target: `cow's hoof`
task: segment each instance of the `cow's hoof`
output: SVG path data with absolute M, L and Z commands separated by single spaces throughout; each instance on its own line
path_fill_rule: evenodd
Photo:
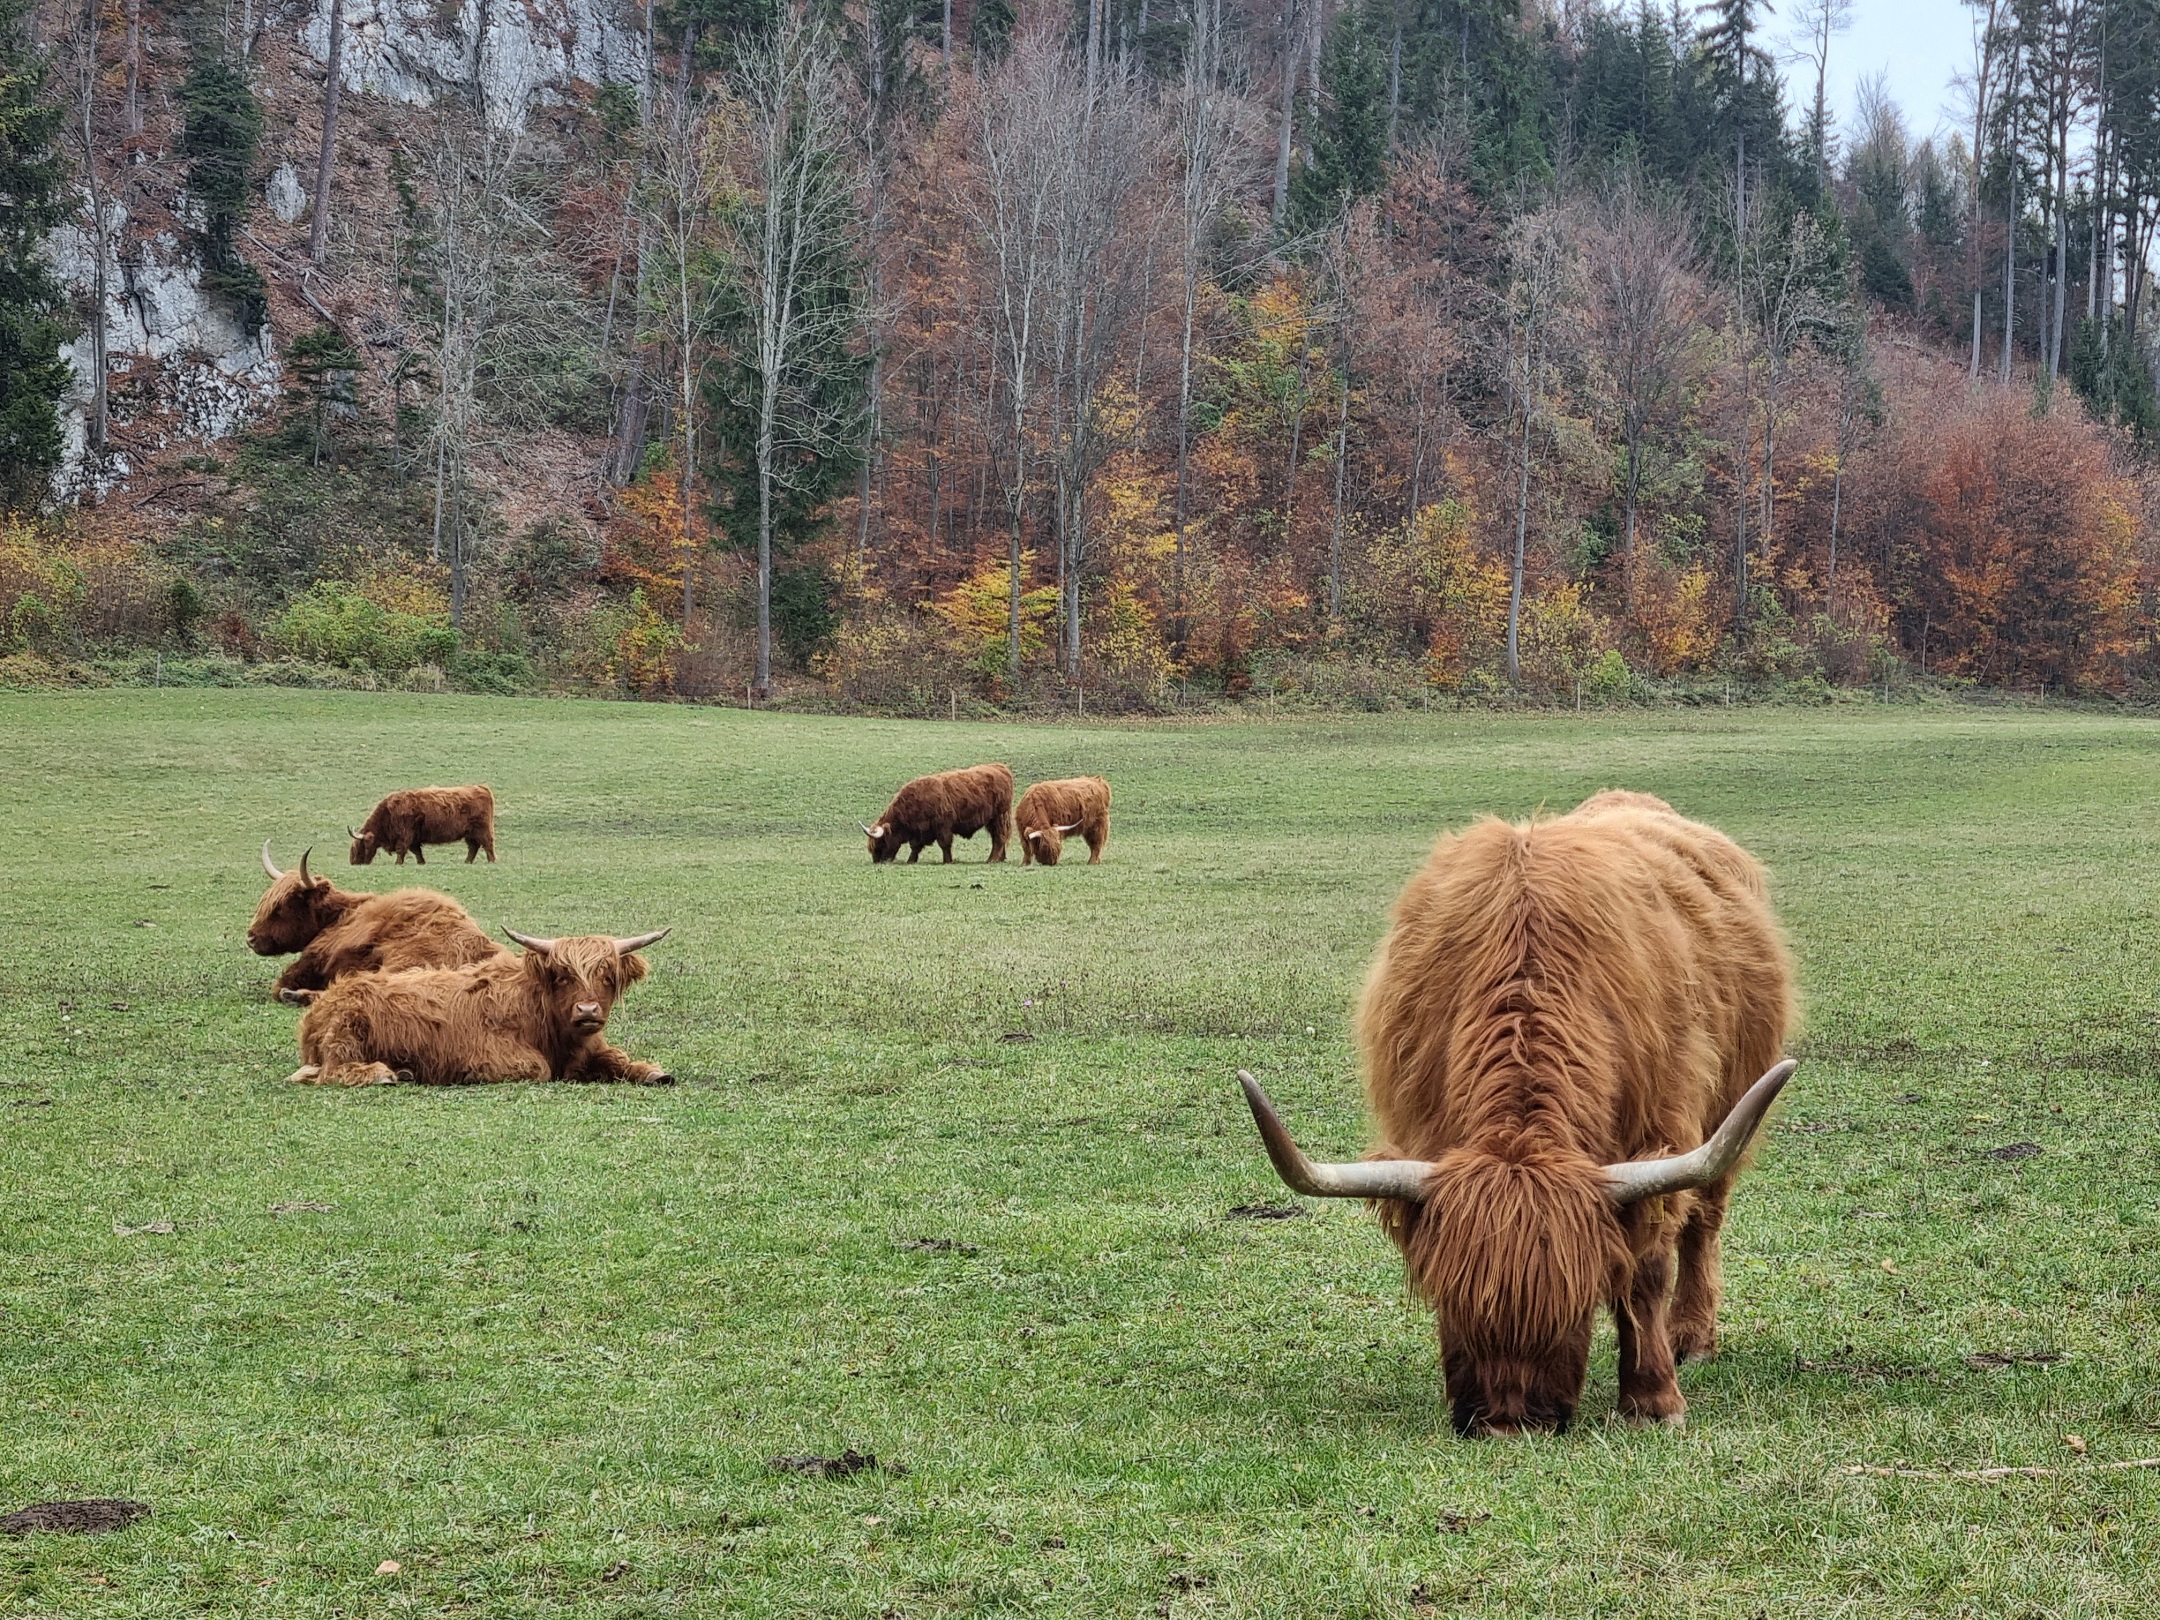
M 1623 1400 L 1617 1410 L 1617 1416 L 1630 1427 L 1647 1428 L 1684 1429 L 1686 1421 L 1685 1401 L 1677 1399 L 1635 1403 Z
M 1714 1359 L 1718 1350 L 1716 1328 L 1713 1324 L 1705 1327 L 1675 1326 L 1671 1329 L 1670 1339 L 1676 1363 L 1704 1362 Z
M 311 1084 L 317 1081 L 322 1072 L 319 1065 L 304 1065 L 287 1077 L 287 1082 L 295 1084 Z
M 276 999 L 285 1004 L 303 1007 L 311 1006 L 320 992 L 287 988 L 276 991 Z
M 370 1083 L 378 1085 L 413 1084 L 416 1078 L 414 1072 L 408 1069 L 386 1069 Z
M 677 1083 L 676 1077 L 671 1072 L 655 1068 L 647 1071 L 635 1078 L 635 1083 L 656 1086 L 671 1086 Z

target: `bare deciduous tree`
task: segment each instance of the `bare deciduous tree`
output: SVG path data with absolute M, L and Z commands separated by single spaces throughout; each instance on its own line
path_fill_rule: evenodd
M 1703 289 L 1690 246 L 1691 230 L 1672 206 L 1650 198 L 1634 185 L 1622 184 L 1607 195 L 1593 217 L 1590 235 L 1590 345 L 1612 395 L 1624 459 L 1622 556 L 1625 602 L 1632 613 L 1636 599 L 1639 507 L 1645 448 L 1655 426 L 1678 406 L 1685 360 L 1703 315 Z
M 825 30 L 792 7 L 781 10 L 766 41 L 743 53 L 730 82 L 743 107 L 739 172 L 747 194 L 729 214 L 722 254 L 742 314 L 736 365 L 754 386 L 735 406 L 748 412 L 757 495 L 757 640 L 755 686 L 764 692 L 771 684 L 774 504 L 800 466 L 856 452 L 861 401 L 854 382 L 861 369 L 862 304 L 858 262 L 864 226 L 854 170 L 855 148 L 846 122 L 842 69 Z
M 1511 409 L 1518 430 L 1515 517 L 1506 636 L 1506 670 L 1511 683 L 1521 681 L 1520 632 L 1526 572 L 1527 539 L 1532 487 L 1535 434 L 1548 427 L 1550 364 L 1558 321 L 1571 301 L 1576 270 L 1572 220 L 1559 205 L 1550 205 L 1518 217 L 1510 246 L 1510 273 L 1505 359 Z
M 1023 528 L 1031 488 L 1030 455 L 1041 349 L 1050 314 L 1055 255 L 1054 217 L 1065 157 L 1056 144 L 1064 126 L 1055 108 L 1079 99 L 1085 92 L 1069 55 L 1044 27 L 1024 30 L 1004 61 L 979 89 L 974 131 L 980 155 L 980 185 L 969 201 L 986 254 L 992 421 L 1008 517 L 1008 672 L 1016 678 L 1020 667 Z
M 656 330 L 671 353 L 683 547 L 681 623 L 687 634 L 693 621 L 695 573 L 701 550 L 696 492 L 700 465 L 703 392 L 711 327 L 721 290 L 716 259 L 721 204 L 728 191 L 728 120 L 734 114 L 695 87 L 659 90 L 647 133 L 640 198 L 640 280 Z

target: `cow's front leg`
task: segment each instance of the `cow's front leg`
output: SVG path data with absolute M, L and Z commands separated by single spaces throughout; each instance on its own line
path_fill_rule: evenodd
M 1711 1359 L 1717 1351 L 1717 1323 L 1721 1294 L 1721 1232 L 1733 1179 L 1729 1178 L 1698 1193 L 1678 1245 L 1678 1273 L 1671 1315 L 1671 1343 L 1676 1356 L 1682 1361 Z
M 293 1083 L 332 1086 L 356 1087 L 410 1082 L 413 1077 L 410 1071 L 394 1070 L 388 1065 L 380 1062 L 350 1062 L 323 1066 L 311 1064 L 304 1065 L 287 1078 Z
M 476 840 L 467 840 L 468 846 L 468 852 L 466 864 L 473 864 L 477 859 L 480 847 Z
M 622 1083 L 656 1085 L 674 1084 L 674 1076 L 658 1066 L 630 1059 L 626 1053 L 604 1043 L 596 1043 L 579 1054 L 566 1069 L 565 1079 L 593 1083 Z
M 923 844 L 910 842 L 907 864 L 917 864 Z
M 303 951 L 297 959 L 286 966 L 275 982 L 273 992 L 275 999 L 286 1000 L 288 992 L 310 993 L 326 988 L 329 982 L 321 959 L 308 951 Z
M 1612 1301 L 1618 1337 L 1618 1414 L 1627 1421 L 1678 1428 L 1685 1423 L 1686 1402 L 1677 1385 L 1674 1358 L 1667 1325 L 1668 1297 L 1672 1280 L 1672 1243 L 1669 1237 L 1660 1246 L 1637 1260 L 1626 1296 Z
M 953 864 L 953 838 L 949 833 L 940 837 L 937 841 L 941 852 L 943 864 Z
M 417 844 L 413 847 L 412 853 L 415 862 L 420 865 L 426 865 L 424 846 Z

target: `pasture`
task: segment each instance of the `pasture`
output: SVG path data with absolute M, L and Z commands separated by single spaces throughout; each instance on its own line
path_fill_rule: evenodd
M 0 1616 L 1260 1615 L 2120 1615 L 2160 1609 L 2160 1472 L 2103 1466 L 2160 1454 L 2159 731 L 2147 720 L 2065 712 L 1874 709 L 1561 717 L 1413 716 L 1171 728 L 957 726 L 566 702 L 171 691 L 0 697 L 0 1512 L 49 1497 L 134 1496 L 155 1516 L 113 1537 L 0 1539 Z M 1239 1206 L 1285 1204 L 1231 1080 L 1252 1067 L 1316 1155 L 1363 1147 L 1347 1011 L 1392 896 L 1444 824 L 1572 803 L 1607 784 L 1649 789 L 1738 836 L 1771 866 L 1810 1008 L 1800 1070 L 1732 1206 L 1722 1358 L 1682 1372 L 1691 1425 L 1680 1434 L 1612 1424 L 1612 1330 L 1602 1324 L 1581 1420 L 1560 1438 L 1465 1443 L 1449 1429 L 1428 1314 L 1404 1296 L 1395 1254 L 1358 1206 L 1310 1202 L 1296 1219 L 1237 1218 Z M 288 1086 L 296 1012 L 265 999 L 278 965 L 244 949 L 262 838 L 356 889 L 422 881 L 527 932 L 675 930 L 616 1012 L 611 1038 L 684 1077 L 674 1090 L 539 1085 L 331 1092 Z M 935 865 L 872 868 L 857 829 L 907 775 L 995 757 L 1029 780 L 1101 772 L 1117 794 L 1103 866 Z M 497 792 L 500 865 L 348 868 L 343 833 L 387 786 L 480 780 Z M 879 1467 L 820 1479 L 768 1462 L 853 1447 Z M 1947 1467 L 2054 1469 L 1998 1482 L 1848 1472 Z

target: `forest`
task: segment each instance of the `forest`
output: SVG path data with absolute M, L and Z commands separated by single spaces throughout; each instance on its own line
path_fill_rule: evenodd
M 604 0 L 0 0 L 0 683 L 142 679 L 610 692 L 894 710 L 1146 711 L 1247 697 L 1378 707 L 1470 700 L 1603 703 L 1933 685 L 2147 699 L 2160 692 L 2160 344 L 2147 306 L 2160 207 L 2160 0 L 1967 0 L 1972 52 L 1942 129 L 1921 134 L 1875 80 L 1840 120 L 1827 90 L 1852 0 L 1639 0 L 648 0 L 618 9 Z

